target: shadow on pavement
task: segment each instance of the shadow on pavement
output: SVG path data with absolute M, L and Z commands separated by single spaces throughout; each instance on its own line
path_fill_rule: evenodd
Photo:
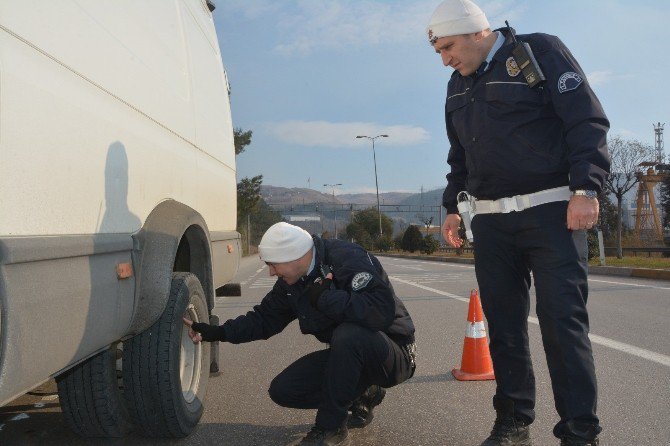
M 415 376 L 409 380 L 402 384 L 404 385 L 439 382 L 455 381 L 454 376 L 450 373 L 444 373 L 446 374 L 432 375 L 425 375 Z
M 191 436 L 193 440 L 205 440 L 205 444 L 217 444 L 235 446 L 274 446 L 291 444 L 298 441 L 311 429 L 312 425 L 310 424 L 283 426 L 273 426 L 253 425 L 246 423 L 240 424 L 201 424 L 195 433 Z M 192 444 L 199 444 L 197 441 Z
M 71 432 L 66 426 L 61 412 L 47 412 L 43 413 L 30 413 L 29 418 L 16 421 L 10 421 L 0 424 L 0 446 L 44 446 L 61 445 L 84 446 L 104 446 L 189 445 L 266 446 L 288 445 L 301 439 L 311 428 L 310 424 L 284 426 L 253 425 L 248 423 L 232 424 L 200 424 L 189 437 L 181 439 L 160 439 L 146 438 L 134 433 L 122 438 L 115 439 L 103 438 L 88 439 L 82 438 Z

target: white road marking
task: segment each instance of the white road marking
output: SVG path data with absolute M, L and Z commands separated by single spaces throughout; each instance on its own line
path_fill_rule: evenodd
M 454 262 L 430 261 L 415 261 L 407 260 L 413 264 L 419 263 L 420 264 L 435 266 L 448 267 L 463 268 L 470 269 L 474 269 L 474 264 L 462 264 Z M 396 263 L 388 262 L 388 264 L 392 266 L 408 268 L 412 268 L 406 264 L 400 263 Z M 387 264 L 387 262 L 383 263 Z
M 36 408 L 40 408 L 45 407 L 45 404 L 43 403 L 38 403 L 34 404 L 35 409 Z
M 470 269 L 474 269 L 474 265 L 467 264 L 463 264 L 448 262 L 423 262 L 427 264 L 431 264 L 435 265 L 436 264 L 447 267 L 453 267 Z
M 276 282 L 278 280 L 274 277 L 265 277 L 255 280 L 249 287 L 250 289 L 255 288 L 272 288 Z
M 42 396 L 42 401 L 53 401 L 59 398 L 58 394 L 50 394 L 52 395 L 47 395 L 43 397 Z
M 622 285 L 642 288 L 655 289 L 666 290 L 670 290 L 670 287 L 666 287 L 643 284 L 639 284 L 623 282 L 612 281 L 595 279 L 589 278 L 589 282 L 594 282 L 610 284 L 618 285 Z M 429 261 L 421 261 L 416 263 L 428 264 L 433 265 L 440 265 L 446 267 L 454 267 L 459 268 L 474 269 L 474 265 L 466 265 L 447 262 Z M 407 268 L 411 268 L 410 266 L 399 264 L 395 264 L 394 266 L 402 267 Z
M 611 284 L 619 285 L 623 285 L 637 287 L 653 289 L 670 290 L 670 287 L 662 287 L 643 284 L 638 284 L 621 282 L 607 281 L 603 280 L 589 279 L 590 282 L 595 282 Z
M 242 282 L 241 281 L 241 285 L 245 285 L 258 275 L 261 272 L 267 267 L 265 266 L 264 266 L 259 269 L 246 280 Z
M 395 276 L 389 276 L 390 279 L 419 288 L 436 293 L 436 294 L 444 296 L 460 301 L 465 302 L 469 302 L 469 298 L 464 298 L 456 295 L 423 285 L 413 282 L 401 279 Z
M 30 418 L 29 417 L 29 415 L 25 413 L 21 413 L 11 418 L 9 421 L 17 421 Z
M 602 345 L 613 349 L 625 353 L 655 362 L 670 368 L 670 356 L 665 355 L 617 341 L 604 337 L 590 333 L 589 338 L 593 344 Z M 529 316 L 528 321 L 539 326 L 539 320 L 535 317 Z
M 590 333 L 589 336 L 591 343 L 605 346 L 615 350 L 657 363 L 670 368 L 670 356 L 644 349 L 628 344 Z M 401 279 L 394 276 L 389 276 L 390 279 L 447 297 L 463 302 L 469 302 L 469 299 L 429 287 L 413 282 Z M 539 325 L 539 321 L 536 317 L 528 316 L 528 322 Z
M 434 283 L 443 283 L 459 281 L 463 280 L 463 275 L 460 273 L 425 273 L 421 274 L 419 273 L 415 274 L 409 273 L 400 273 L 393 276 L 397 278 L 425 284 Z
M 623 343 L 607 338 L 589 333 L 589 337 L 592 343 L 606 346 L 619 351 L 643 358 L 670 368 L 670 356 L 665 355 Z
M 394 265 L 394 266 L 402 268 L 412 269 L 417 270 L 423 271 L 425 270 L 421 267 L 412 266 L 399 264 Z

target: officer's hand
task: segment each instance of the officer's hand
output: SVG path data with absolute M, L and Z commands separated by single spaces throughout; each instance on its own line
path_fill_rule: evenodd
M 453 247 L 458 248 L 462 245 L 463 241 L 458 234 L 460 226 L 461 221 L 461 217 L 457 214 L 448 214 L 443 224 L 442 229 L 442 234 L 445 240 Z
M 332 282 L 333 275 L 332 273 L 328 273 L 325 278 L 318 277 L 315 281 L 307 286 L 304 293 L 307 298 L 308 298 L 310 303 L 314 308 L 318 308 L 318 300 L 323 292 L 330 289 L 330 286 Z
M 225 333 L 221 327 L 199 322 L 194 322 L 186 318 L 183 318 L 184 324 L 189 327 L 189 336 L 194 344 L 198 344 L 202 341 L 210 342 L 217 341 L 225 341 Z
M 568 229 L 572 230 L 591 229 L 598 220 L 599 210 L 599 204 L 597 199 L 589 198 L 585 196 L 573 195 L 569 202 L 567 212 L 567 225 Z

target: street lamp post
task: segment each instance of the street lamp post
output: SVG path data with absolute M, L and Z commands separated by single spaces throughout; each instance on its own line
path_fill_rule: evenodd
M 376 156 L 374 146 L 375 148 L 375 140 L 381 137 L 385 138 L 389 136 L 385 134 L 381 134 L 374 137 L 370 137 L 365 135 L 356 136 L 356 138 L 366 138 L 371 140 L 372 142 L 373 155 L 375 176 L 376 189 L 377 201 L 378 214 L 379 218 L 379 233 L 381 238 L 383 233 L 382 231 L 381 210 L 380 212 L 379 194 L 376 163 Z
M 340 185 L 341 187 L 342 183 L 337 183 L 335 184 L 325 184 L 322 186 L 327 187 L 332 187 L 332 192 L 334 203 L 334 207 L 335 205 L 335 187 Z M 335 239 L 339 238 L 338 237 L 337 224 L 337 211 L 335 210 L 334 224 L 335 228 Z

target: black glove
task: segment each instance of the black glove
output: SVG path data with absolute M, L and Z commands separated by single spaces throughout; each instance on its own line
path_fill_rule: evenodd
M 222 326 L 216 326 L 201 322 L 194 322 L 191 327 L 193 331 L 201 334 L 202 340 L 207 342 L 220 341 L 225 341 L 225 331 Z
M 312 283 L 306 287 L 304 294 L 309 300 L 311 305 L 316 309 L 318 309 L 318 301 L 321 295 L 324 291 L 329 290 L 333 279 L 319 277 Z

